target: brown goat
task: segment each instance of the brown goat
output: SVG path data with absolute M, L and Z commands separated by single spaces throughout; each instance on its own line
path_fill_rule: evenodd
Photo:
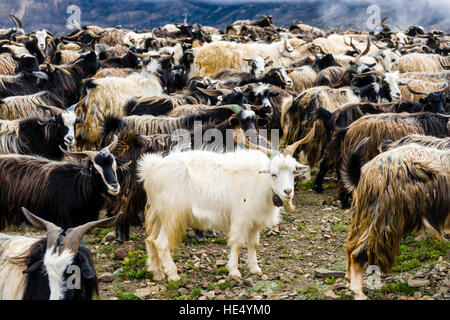
M 412 143 L 389 150 L 377 156 L 362 167 L 359 181 L 348 182 L 347 186 L 354 190 L 354 196 L 351 209 L 352 217 L 349 236 L 345 244 L 347 255 L 347 275 L 350 280 L 350 289 L 354 292 L 357 299 L 366 299 L 362 285 L 364 269 L 367 264 L 378 266 L 382 272 L 389 272 L 400 247 L 400 240 L 411 232 L 423 229 L 438 235 L 443 238 L 443 231 L 450 227 L 450 150 L 440 150 L 435 148 L 425 147 Z M 358 158 L 357 151 L 351 156 Z

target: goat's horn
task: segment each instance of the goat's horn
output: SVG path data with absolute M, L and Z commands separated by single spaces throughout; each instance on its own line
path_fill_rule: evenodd
M 118 141 L 118 136 L 116 135 L 114 135 L 112 143 L 103 149 L 106 149 L 110 151 L 115 149 L 117 145 Z
M 410 87 L 409 83 L 406 83 L 406 86 L 409 91 L 414 94 L 420 95 L 421 94 L 427 95 L 430 92 L 423 92 L 414 90 Z
M 235 129 L 233 132 L 233 134 L 235 142 L 242 144 L 247 148 L 250 149 L 255 149 L 260 151 L 266 154 L 269 158 L 273 158 L 275 155 L 279 154 L 277 151 L 269 149 L 266 148 L 258 145 L 256 145 L 251 142 L 244 136 L 243 131 L 244 130 L 241 129 L 237 130 L 237 134 Z
M 35 227 L 41 229 L 45 229 L 47 232 L 47 248 L 49 248 L 53 247 L 56 243 L 59 236 L 62 232 L 63 230 L 59 227 L 54 224 L 55 223 L 50 222 L 38 217 L 25 208 L 21 207 L 22 211 L 24 215 L 30 224 L 31 224 Z
M 309 143 L 314 136 L 315 134 L 316 123 L 315 122 L 313 127 L 307 135 L 307 136 L 300 140 L 288 146 L 284 149 L 283 154 L 285 156 L 293 156 L 293 155 L 298 147 L 300 145 Z
M 17 29 L 23 29 L 23 25 L 20 19 L 19 19 L 15 16 L 14 15 L 10 15 L 10 17 L 13 21 L 16 26 Z
M 78 37 L 83 33 L 84 33 L 85 30 L 82 29 L 75 34 L 71 36 L 65 36 L 65 38 L 70 40 L 74 39 Z
M 68 229 L 66 232 L 66 236 L 62 242 L 61 246 L 70 250 L 74 253 L 78 252 L 78 248 L 83 236 L 93 228 L 99 227 L 100 228 L 109 228 L 115 225 L 121 217 L 121 212 L 119 214 L 113 217 L 97 221 L 92 221 L 77 227 Z
M 364 77 L 368 75 L 373 74 L 382 76 L 384 75 L 383 72 L 382 72 L 378 70 L 373 70 L 375 71 L 370 71 L 363 73 L 359 74 L 355 74 L 352 76 L 357 77 Z
M 37 105 L 37 107 L 48 110 L 54 114 L 54 115 L 58 115 L 64 111 L 64 110 L 54 106 L 42 105 Z
M 365 50 L 361 53 L 360 53 L 359 57 L 366 55 L 369 51 L 370 49 L 370 41 L 368 37 L 367 40 L 367 45 Z
M 74 152 L 68 151 L 59 146 L 60 150 L 66 155 L 71 157 L 75 157 L 80 159 L 89 158 L 93 159 L 98 153 L 99 152 L 93 151 L 86 151 Z

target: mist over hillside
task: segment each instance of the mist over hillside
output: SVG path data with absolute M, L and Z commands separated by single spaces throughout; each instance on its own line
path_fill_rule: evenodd
M 80 6 L 81 12 L 81 25 L 90 25 L 111 26 L 120 25 L 125 28 L 138 29 L 147 29 L 160 26 L 168 23 L 181 22 L 187 13 L 189 22 L 218 27 L 222 29 L 228 24 L 240 19 L 256 19 L 259 14 L 271 14 L 275 19 L 275 24 L 279 26 L 289 26 L 294 19 L 322 28 L 333 27 L 342 30 L 349 28 L 367 30 L 366 22 L 370 15 L 366 10 L 372 3 L 380 6 L 380 16 L 391 16 L 387 23 L 396 31 L 396 24 L 403 28 L 412 24 L 422 25 L 427 29 L 440 29 L 448 32 L 450 23 L 450 2 L 431 0 L 394 1 L 380 0 L 365 0 L 361 1 L 347 0 L 332 1 L 318 0 L 266 0 L 254 2 L 247 0 L 220 1 L 216 0 L 191 0 L 187 1 L 173 0 L 129 0 L 125 1 L 103 0 L 2 0 L 0 4 L 0 28 L 8 28 L 13 26 L 8 14 L 13 14 L 22 19 L 26 31 L 44 27 L 54 32 L 70 32 L 66 27 L 66 21 L 72 13 L 66 11 L 70 5 Z

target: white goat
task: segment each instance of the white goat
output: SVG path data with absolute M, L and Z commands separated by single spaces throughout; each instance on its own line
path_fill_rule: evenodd
M 231 248 L 228 262 L 229 276 L 238 280 L 241 276 L 238 267 L 238 260 L 241 247 L 246 245 L 248 249 L 248 266 L 251 273 L 261 275 L 261 270 L 257 262 L 256 250 L 259 244 L 259 234 L 262 229 L 278 223 L 280 210 L 278 206 L 284 205 L 289 209 L 293 209 L 292 201 L 294 193 L 294 176 L 304 175 L 309 166 L 301 165 L 291 156 L 305 138 L 286 148 L 283 154 L 272 154 L 271 159 L 262 152 L 257 150 L 238 151 L 221 154 L 207 151 L 174 152 L 165 157 L 153 154 L 145 154 L 138 162 L 138 176 L 146 191 L 147 199 L 145 224 L 147 237 L 145 241 L 148 255 L 147 265 L 155 280 L 162 280 L 165 272 L 169 280 L 178 281 L 177 269 L 169 253 L 180 241 L 188 226 L 199 230 L 214 229 L 228 232 L 228 244 Z

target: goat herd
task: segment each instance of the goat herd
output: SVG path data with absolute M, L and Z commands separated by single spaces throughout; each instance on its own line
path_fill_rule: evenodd
M 147 265 L 155 280 L 179 280 L 171 254 L 189 226 L 197 230 L 217 229 L 227 232 L 230 249 L 228 264 L 229 276 L 236 279 L 241 277 L 238 267 L 240 247 L 248 247 L 248 268 L 252 274 L 262 275 L 256 254 L 260 231 L 278 223 L 281 205 L 292 211 L 295 177 L 308 177 L 310 168 L 319 164 L 320 170 L 315 180 L 315 191 L 321 193 L 325 175 L 331 171 L 337 174 L 342 206 L 350 209 L 352 217 L 349 236 L 344 246 L 347 253 L 347 276 L 356 298 L 363 299 L 363 270 L 369 264 L 379 266 L 384 273 L 389 271 L 404 236 L 413 231 L 421 231 L 444 241 L 444 233 L 450 226 L 450 138 L 448 87 L 450 76 L 450 36 L 438 30 L 426 31 L 417 25 L 395 32 L 382 20 L 380 32 L 323 30 L 298 22 L 287 28 L 274 26 L 271 15 L 255 21 L 241 20 L 227 26 L 225 31 L 197 24 L 170 24 L 150 30 L 134 31 L 116 27 L 81 26 L 69 35 L 55 35 L 44 29 L 26 33 L 19 18 L 11 16 L 16 27 L 0 31 L 0 229 L 26 222 L 47 232 L 46 237 L 40 238 L 0 233 L 0 299 L 91 299 L 97 290 L 97 276 L 89 250 L 79 243 L 91 228 L 115 226 L 118 241 L 128 241 L 130 226 L 140 224 L 140 213 L 145 213 Z M 230 130 L 236 150 L 224 152 L 208 149 L 206 138 L 198 149 L 185 147 L 193 144 L 196 129 L 205 137 L 211 129 L 226 136 Z M 278 153 L 273 139 L 258 138 L 264 145 L 252 143 L 247 134 L 262 129 L 277 130 L 285 148 Z M 68 269 L 79 266 L 81 288 L 68 286 Z M 179 129 L 188 133 L 187 141 L 174 134 Z M 109 218 L 98 220 L 104 208 Z

